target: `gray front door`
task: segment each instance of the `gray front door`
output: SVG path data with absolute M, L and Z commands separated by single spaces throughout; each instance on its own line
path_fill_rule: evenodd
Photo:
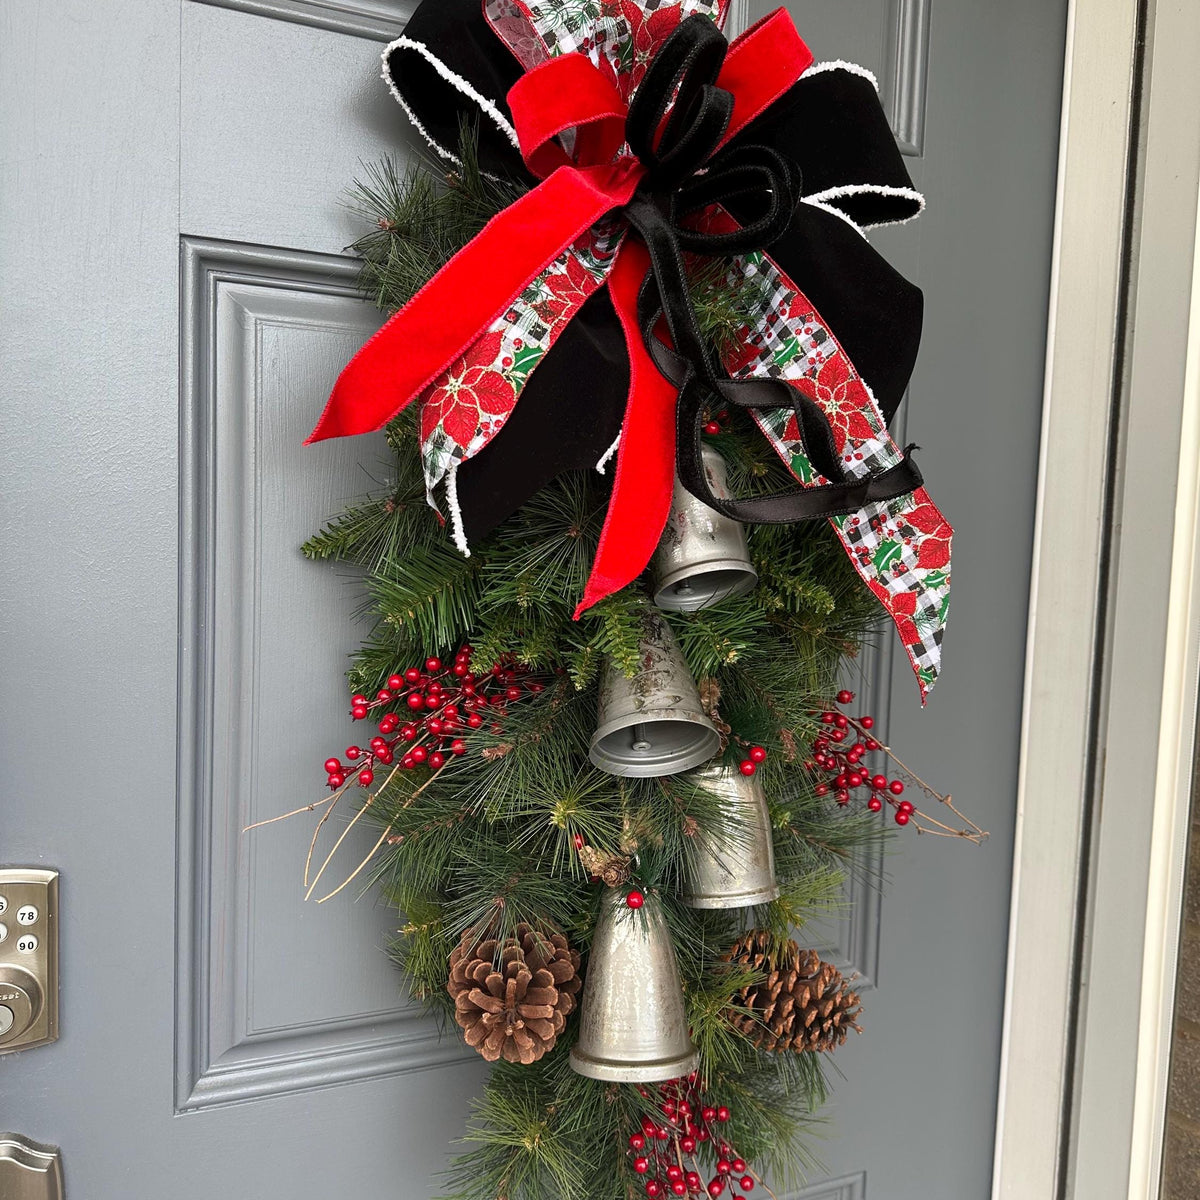
M 378 46 L 402 28 L 408 0 L 28 0 L 0 12 L 0 247 L 4 510 L 0 587 L 4 608 L 0 862 L 62 870 L 61 1040 L 0 1060 L 0 1126 L 61 1147 L 72 1200 L 427 1196 L 483 1072 L 398 997 L 397 979 L 380 950 L 392 917 L 348 890 L 327 905 L 304 904 L 300 880 L 312 824 L 305 816 L 244 836 L 242 827 L 317 798 L 323 759 L 347 737 L 340 671 L 357 638 L 354 582 L 299 558 L 301 538 L 370 482 L 380 455 L 369 439 L 300 449 L 338 369 L 377 320 L 353 295 L 353 266 L 340 252 L 357 230 L 343 193 L 359 166 L 402 142 L 404 120 L 378 80 Z M 865 1034 L 844 1050 L 825 1157 L 831 1173 L 803 1194 L 813 1200 L 969 1200 L 987 1195 L 1000 1026 L 1010 853 L 1065 1 L 814 0 L 790 6 L 818 56 L 855 58 L 878 72 L 930 212 L 879 243 L 927 292 L 927 337 L 911 394 L 908 435 L 923 443 L 932 493 L 957 526 L 955 593 L 945 675 L 924 715 L 903 669 L 872 698 L 895 746 L 994 832 L 985 849 L 900 838 L 882 904 L 866 891 L 831 939 L 868 980 Z M 350 838 L 329 876 L 340 880 L 365 849 Z

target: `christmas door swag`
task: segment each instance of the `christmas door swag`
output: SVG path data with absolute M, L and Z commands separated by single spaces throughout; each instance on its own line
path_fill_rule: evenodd
M 371 867 L 386 899 L 405 914 L 396 953 L 417 998 L 447 1006 L 466 1043 L 494 1065 L 449 1186 L 464 1199 L 736 1195 L 797 1163 L 796 1136 L 825 1095 L 820 1059 L 859 1027 L 854 982 L 789 936 L 837 893 L 846 856 L 879 834 L 877 813 L 922 832 L 979 841 L 986 835 L 898 760 L 836 681 L 880 604 L 894 622 L 925 699 L 937 678 L 949 595 L 951 528 L 928 496 L 911 454 L 887 432 L 916 362 L 922 294 L 875 253 L 862 231 L 915 218 L 924 204 L 911 184 L 867 71 L 843 62 L 817 64 L 783 9 L 727 43 L 724 0 L 424 0 L 383 56 L 385 81 L 433 152 L 423 168 L 366 191 L 379 228 L 361 242 L 365 288 L 393 314 L 343 371 L 309 441 L 387 428 L 403 489 L 353 509 L 306 545 L 308 555 L 366 564 L 377 627 L 352 669 L 354 720 L 378 723 L 378 735 L 324 763 L 330 790 L 304 875 L 311 896 L 346 834 L 311 875 L 319 831 L 354 783 L 383 833 L 332 896 Z M 943 807 L 924 814 L 905 794 L 914 787 Z

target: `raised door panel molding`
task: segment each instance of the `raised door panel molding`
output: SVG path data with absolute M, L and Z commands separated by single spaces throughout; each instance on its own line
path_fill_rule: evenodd
M 847 1176 L 813 1185 L 797 1193 L 789 1193 L 783 1200 L 866 1200 L 866 1172 L 861 1172 L 851 1176 Z
M 417 5 L 417 0 L 305 0 L 194 0 L 199 2 L 307 25 L 388 43 L 400 35 L 405 24 Z
M 341 365 L 379 324 L 378 314 L 355 296 L 355 263 L 340 257 L 188 239 L 183 244 L 180 745 L 179 945 L 177 1003 L 177 1107 L 182 1111 L 366 1078 L 457 1060 L 463 1053 L 456 1037 L 439 1038 L 436 1026 L 400 998 L 402 983 L 383 951 L 398 916 L 349 889 L 328 905 L 303 902 L 302 872 L 318 809 L 246 834 L 249 825 L 321 798 L 320 763 L 348 734 L 342 671 L 359 635 L 352 620 L 359 594 L 354 577 L 302 559 L 298 544 L 352 496 L 376 486 L 387 461 L 381 440 L 353 439 L 307 448 L 301 446 Z M 365 821 L 343 843 L 317 895 L 333 889 L 361 860 L 376 836 Z M 330 820 L 330 846 L 345 822 Z
M 903 155 L 922 156 L 924 147 L 928 62 L 930 0 L 891 0 L 891 13 L 889 23 L 889 41 L 882 83 L 891 126 Z

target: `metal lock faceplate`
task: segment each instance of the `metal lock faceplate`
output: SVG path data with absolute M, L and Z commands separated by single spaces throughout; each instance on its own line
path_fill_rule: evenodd
M 58 1035 L 58 872 L 39 868 L 0 868 L 0 1055 L 54 1041 Z

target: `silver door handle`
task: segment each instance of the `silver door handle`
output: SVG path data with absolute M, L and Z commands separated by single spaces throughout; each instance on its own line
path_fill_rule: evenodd
M 58 1148 L 41 1144 L 14 1134 L 0 1133 L 0 1196 L 5 1200 L 63 1200 L 64 1195 L 60 1153 Z

